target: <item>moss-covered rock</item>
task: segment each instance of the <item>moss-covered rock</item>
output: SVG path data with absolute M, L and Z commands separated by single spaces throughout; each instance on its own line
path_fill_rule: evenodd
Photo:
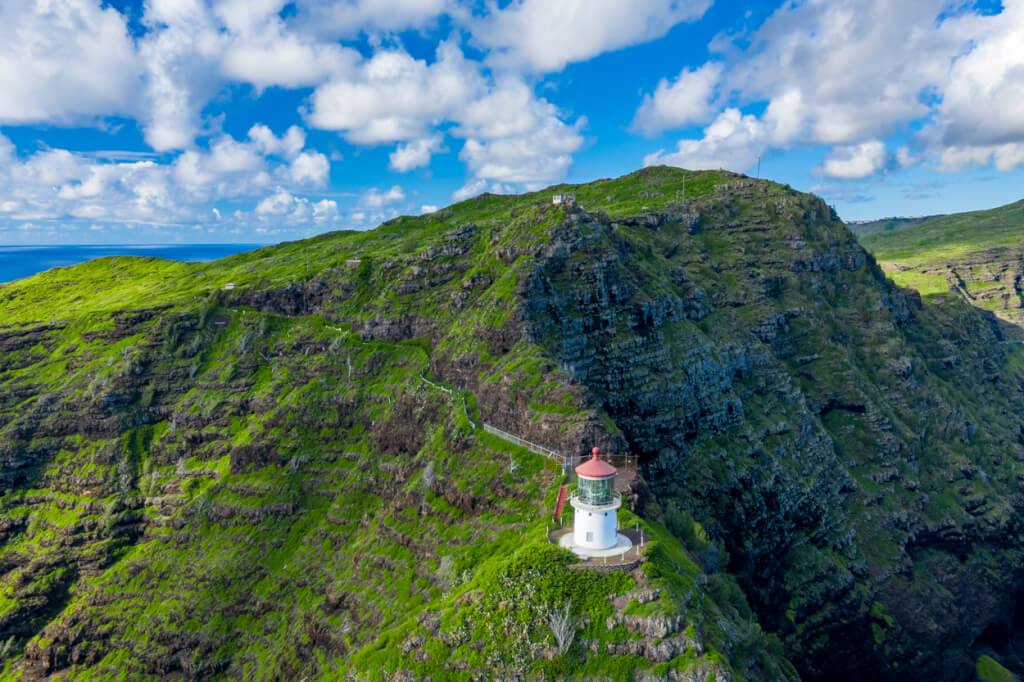
M 787 658 L 809 679 L 963 679 L 971 675 L 991 624 L 1012 622 L 1014 596 L 1022 588 L 1019 467 L 1024 458 L 1020 364 L 997 340 L 991 319 L 954 297 L 922 300 L 890 282 L 823 201 L 779 185 L 726 173 L 650 168 L 616 179 L 519 196 L 482 195 L 429 215 L 395 219 L 373 231 L 333 233 L 202 264 L 111 257 L 0 286 L 0 648 L 8 677 L 358 678 L 428 676 L 435 679 L 528 676 L 628 679 L 796 679 Z M 544 543 L 561 473 L 554 463 L 482 431 L 485 422 L 572 456 L 599 447 L 639 458 L 641 474 L 628 494 L 651 541 L 645 563 L 632 575 L 601 575 L 566 565 L 566 557 Z M 578 627 L 572 644 L 561 654 L 546 618 L 565 605 Z M 575 191 L 580 208 L 552 207 L 551 192 Z

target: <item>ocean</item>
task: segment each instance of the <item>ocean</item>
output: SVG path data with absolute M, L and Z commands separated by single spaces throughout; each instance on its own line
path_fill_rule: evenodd
M 122 255 L 155 257 L 186 262 L 209 261 L 260 248 L 263 244 L 145 244 L 115 245 L 0 246 L 0 283 L 17 280 L 54 267 L 74 265 L 105 256 Z

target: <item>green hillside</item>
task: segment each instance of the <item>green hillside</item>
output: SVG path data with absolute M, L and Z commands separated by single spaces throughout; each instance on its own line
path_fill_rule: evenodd
M 902 230 L 912 227 L 932 218 L 941 216 L 928 216 L 911 218 L 897 217 L 885 218 L 877 220 L 867 221 L 848 222 L 847 226 L 857 237 L 862 237 L 879 232 L 888 232 Z
M 1020 280 L 1024 270 L 1024 200 L 995 209 L 933 217 L 892 230 L 872 231 L 859 231 L 863 245 L 874 254 L 882 268 L 900 285 L 914 287 L 925 295 L 957 292 L 972 304 L 991 311 L 1008 324 L 1003 328 L 1010 338 L 1024 338 L 1024 333 L 1018 329 L 1024 322 L 1024 314 Z
M 1018 468 L 1024 458 L 1021 375 L 985 317 L 952 296 L 924 302 L 892 284 L 823 201 L 779 185 L 729 173 L 648 168 L 624 177 L 518 196 L 482 195 L 426 216 L 398 218 L 372 231 L 334 233 L 198 265 L 136 258 L 106 258 L 0 286 L 0 653 L 3 679 L 613 679 L 617 680 L 966 679 L 985 656 L 1013 671 L 1009 641 L 1016 593 L 1023 587 Z M 645 534 L 643 562 L 625 572 L 580 565 L 546 540 L 562 473 L 554 462 L 484 432 L 485 423 L 576 457 L 596 446 L 641 462 L 619 521 Z M 573 641 L 561 651 L 550 625 L 554 613 L 569 612 Z M 551 193 L 576 192 L 579 208 L 553 207 Z

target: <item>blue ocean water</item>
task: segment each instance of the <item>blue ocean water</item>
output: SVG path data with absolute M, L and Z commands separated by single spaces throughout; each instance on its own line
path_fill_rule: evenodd
M 190 262 L 209 261 L 260 248 L 262 244 L 152 244 L 144 245 L 135 244 L 131 245 L 104 245 L 0 246 L 0 283 L 12 281 L 55 267 L 79 264 L 100 257 L 118 255 L 143 256 Z

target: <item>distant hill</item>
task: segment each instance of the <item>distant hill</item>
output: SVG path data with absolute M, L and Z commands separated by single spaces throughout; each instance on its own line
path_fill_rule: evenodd
M 847 222 L 848 227 L 856 236 L 861 237 L 878 232 L 896 231 L 915 226 L 923 222 L 940 216 L 922 216 L 920 217 L 892 217 L 869 221 L 855 221 Z
M 957 292 L 974 305 L 990 310 L 1006 323 L 1003 331 L 1014 338 L 1024 338 L 1024 293 L 1021 288 L 1021 280 L 1024 275 L 1024 199 L 995 209 L 937 216 L 924 219 L 889 219 L 850 226 L 860 238 L 861 243 L 874 254 L 880 265 L 898 284 L 915 288 L 925 295 Z

